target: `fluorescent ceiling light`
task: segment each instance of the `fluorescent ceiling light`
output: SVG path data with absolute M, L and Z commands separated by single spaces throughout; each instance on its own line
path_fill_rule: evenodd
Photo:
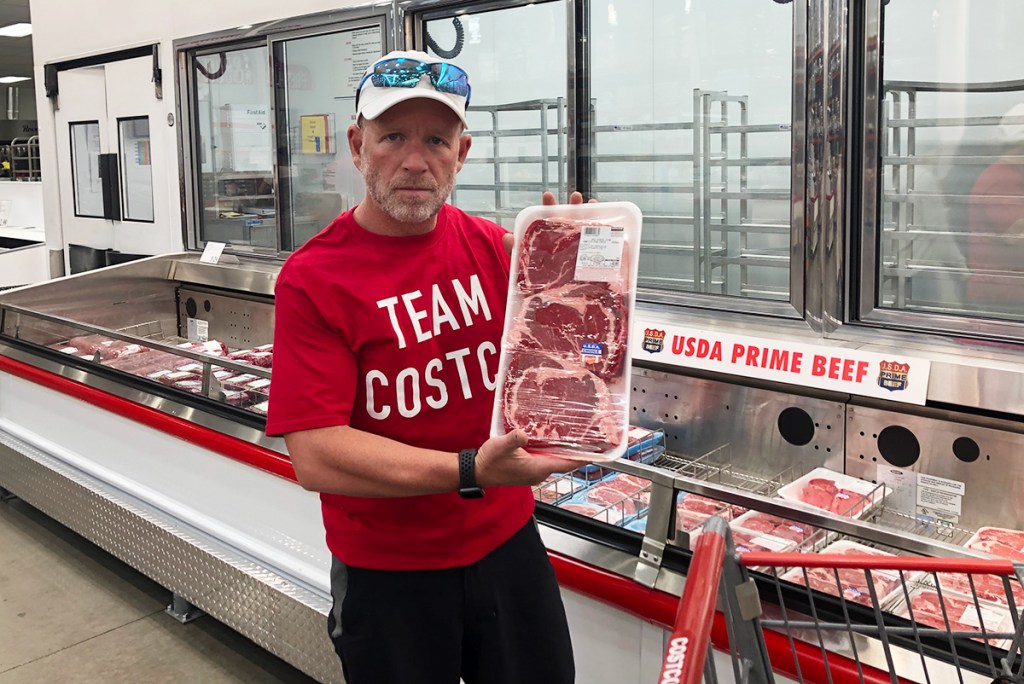
M 22 37 L 30 35 L 32 32 L 32 27 L 30 23 L 16 23 L 0 28 L 0 36 L 13 37 Z
M 31 80 L 29 77 L 9 76 L 0 77 L 0 83 L 5 84 L 13 83 L 27 80 Z

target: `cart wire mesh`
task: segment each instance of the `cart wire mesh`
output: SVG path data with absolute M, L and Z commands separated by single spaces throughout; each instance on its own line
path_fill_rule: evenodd
M 1021 656 L 1024 565 L 1009 561 L 966 558 L 931 558 L 843 553 L 736 553 L 728 524 L 712 517 L 699 537 L 664 659 L 661 684 L 719 682 L 712 645 L 727 650 L 732 664 L 732 682 L 774 682 L 774 670 L 800 682 L 959 683 L 990 682 L 999 677 L 1020 677 L 1024 672 Z

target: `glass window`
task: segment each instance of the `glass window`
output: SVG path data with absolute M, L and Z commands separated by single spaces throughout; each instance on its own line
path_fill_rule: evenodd
M 435 16 L 425 21 L 427 53 L 446 56 L 469 72 L 472 89 L 468 118 L 473 144 L 452 196 L 452 203 L 473 214 L 487 217 L 511 229 L 516 215 L 524 206 L 539 204 L 542 191 L 551 190 L 564 199 L 566 187 L 566 6 L 563 0 L 468 14 Z
M 122 207 L 123 220 L 142 221 L 150 222 L 154 221 L 152 171 L 149 117 L 118 119 L 119 137 L 119 152 L 121 179 Z
M 365 188 L 361 175 L 352 162 L 347 143 L 347 128 L 355 119 L 355 92 L 367 67 L 383 54 L 383 34 L 380 25 L 284 41 L 275 46 L 277 102 L 282 119 L 281 129 L 288 134 L 279 179 L 282 219 L 282 250 L 294 250 L 332 221 L 338 215 L 360 201 Z
M 601 200 L 632 200 L 645 213 L 639 280 L 641 287 L 790 301 L 790 255 L 794 232 L 803 226 L 790 226 L 793 75 L 793 4 L 758 0 L 686 0 L 654 0 L 642 3 L 619 0 L 591 0 L 592 177 L 594 194 Z
M 1024 47 L 1019 28 L 1024 25 L 1024 5 L 1013 0 L 967 3 L 956 0 L 928 0 L 919 2 L 892 2 L 884 6 L 884 53 L 879 145 L 880 165 L 878 227 L 875 306 L 894 310 L 935 312 L 1024 322 L 1024 167 Z
M 260 46 L 198 55 L 194 58 L 195 106 L 195 124 L 199 130 L 198 153 L 200 173 L 200 240 L 277 249 L 274 186 L 274 151 L 270 83 L 267 46 Z
M 100 177 L 99 156 L 101 152 L 100 130 L 99 121 L 70 123 L 72 164 L 75 215 L 81 217 L 104 218 L 102 181 Z

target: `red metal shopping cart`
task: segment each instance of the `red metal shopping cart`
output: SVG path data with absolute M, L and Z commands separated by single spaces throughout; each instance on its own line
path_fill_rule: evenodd
M 835 553 L 826 554 L 736 553 L 728 524 L 719 518 L 710 518 L 694 547 L 693 558 L 663 662 L 660 684 L 719 682 L 719 670 L 731 666 L 733 682 L 776 682 L 776 674 L 801 682 L 927 684 L 990 682 L 999 677 L 1021 677 L 1024 667 L 1021 659 L 1024 595 L 1024 565 L 1001 560 L 947 559 Z

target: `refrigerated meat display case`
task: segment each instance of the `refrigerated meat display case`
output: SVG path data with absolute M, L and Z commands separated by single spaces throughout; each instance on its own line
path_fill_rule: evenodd
M 0 294 L 0 485 L 144 572 L 174 592 L 171 612 L 183 621 L 204 610 L 321 681 L 339 681 L 340 673 L 322 624 L 329 607 L 329 554 L 324 544 L 317 496 L 298 487 L 282 440 L 265 437 L 263 415 L 272 379 L 273 289 L 280 264 L 262 261 L 211 265 L 194 256 L 168 254 Z M 636 442 L 632 457 L 559 476 L 535 488 L 542 533 L 562 585 L 573 634 L 579 673 L 586 681 L 628 681 L 658 665 L 688 567 L 691 545 L 708 515 L 727 518 L 739 543 L 749 549 L 815 551 L 844 540 L 899 554 L 985 557 L 967 546 L 982 526 L 1022 527 L 1021 513 L 1011 497 L 991 497 L 992 486 L 1019 478 L 1012 449 L 1023 441 L 1018 421 L 925 408 L 908 409 L 834 393 L 746 384 L 641 362 L 633 370 L 632 395 Z M 891 465 L 878 437 L 894 425 L 917 436 L 919 457 L 913 465 Z M 919 514 L 919 496 L 942 497 L 961 508 L 957 521 Z M 881 653 L 866 636 L 855 645 L 862 662 L 884 669 Z M 982 674 L 987 666 L 977 644 L 957 644 L 961 658 Z M 981 446 L 978 455 L 958 446 L 965 458 L 950 459 L 938 445 L 961 439 Z M 923 661 L 909 648 L 900 667 L 921 669 Z M 947 665 L 939 647 L 927 664 L 933 673 Z M 820 606 L 841 610 L 841 598 L 822 595 Z M 897 451 L 904 454 L 911 442 L 897 429 Z M 843 658 L 842 643 L 830 657 Z

